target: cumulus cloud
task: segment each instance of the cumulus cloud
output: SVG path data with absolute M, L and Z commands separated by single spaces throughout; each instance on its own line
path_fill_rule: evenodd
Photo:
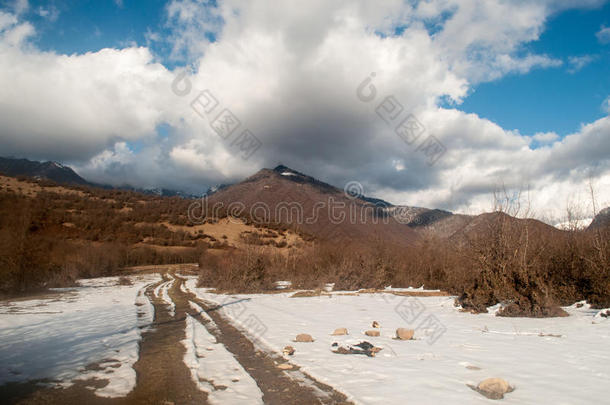
M 50 52 L 41 52 L 24 43 L 33 33 L 33 27 L 28 23 L 18 23 L 15 18 L 8 19 L 0 14 L 0 25 L 4 26 L 0 33 L 0 86 L 3 90 L 0 94 L 0 121 L 2 125 L 2 149 L 5 154 L 36 156 L 75 161 L 88 159 L 115 142 L 122 140 L 134 140 L 154 134 L 156 125 L 162 122 L 171 111 L 167 108 L 168 100 L 162 96 L 171 82 L 171 74 L 162 65 L 155 63 L 149 50 L 145 48 L 105 49 L 98 52 L 79 55 L 60 55 Z
M 604 198 L 608 201 L 610 126 L 607 117 L 583 126 L 579 131 L 562 139 L 555 133 L 523 134 L 503 128 L 493 122 L 459 110 L 459 104 L 477 83 L 532 70 L 560 66 L 563 62 L 546 55 L 525 52 L 524 45 L 538 39 L 549 16 L 569 7 L 597 7 L 601 1 L 508 2 L 485 0 L 434 0 L 416 3 L 391 0 L 385 2 L 313 0 L 297 8 L 287 2 L 252 0 L 228 0 L 216 3 L 194 0 L 173 0 L 166 7 L 168 38 L 151 31 L 146 35 L 150 42 L 171 41 L 173 58 L 185 61 L 186 67 L 171 71 L 158 63 L 148 48 L 133 46 L 69 56 L 39 51 L 26 42 L 34 28 L 15 14 L 0 14 L 0 98 L 1 147 L 5 154 L 57 159 L 73 164 L 86 177 L 99 182 L 202 191 L 211 185 L 237 181 L 261 168 L 282 163 L 339 186 L 350 180 L 361 181 L 367 192 L 395 203 L 451 209 L 473 213 L 491 208 L 490 194 L 499 185 L 530 190 L 540 213 L 561 209 L 560 205 L 590 178 L 597 180 Z M 223 140 L 209 124 L 221 109 L 229 109 L 263 144 L 248 160 L 243 160 L 233 144 L 236 134 Z M 410 113 L 426 128 L 421 137 L 409 144 L 395 132 L 396 125 Z M 432 134 L 446 147 L 446 154 L 431 167 L 419 145 Z M 218 103 L 218 109 L 205 118 L 190 108 L 194 99 L 206 88 Z M 189 84 L 181 96 L 172 92 L 172 80 L 183 71 Z M 369 77 L 363 88 L 375 88 L 376 95 L 369 102 L 357 97 L 357 88 Z M 382 118 L 385 99 L 402 113 L 393 119 Z M 454 108 L 439 108 L 440 100 L 453 102 Z

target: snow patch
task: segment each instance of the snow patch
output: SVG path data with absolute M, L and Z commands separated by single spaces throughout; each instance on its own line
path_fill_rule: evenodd
M 610 308 L 605 308 L 607 309 L 603 309 L 596 313 L 593 319 L 592 323 L 596 324 L 604 322 L 607 322 L 610 317 Z
M 280 280 L 282 281 L 277 281 L 273 284 L 275 285 L 275 289 L 279 290 L 283 289 L 287 289 L 291 287 L 292 286 L 292 282 L 290 281 Z
M 166 303 L 171 316 L 174 317 L 175 315 L 175 304 L 169 295 L 169 289 L 172 287 L 175 280 L 173 277 L 169 276 L 170 280 L 163 283 L 156 287 L 154 291 L 154 295 L 159 298 L 160 298 Z
M 184 361 L 191 371 L 192 378 L 201 390 L 208 394 L 208 401 L 212 404 L 263 404 L 262 393 L 253 379 L 243 368 L 230 352 L 211 335 L 204 326 L 187 314 L 186 319 L 186 338 L 183 342 L 186 349 Z
M 142 295 L 142 289 L 161 278 L 156 274 L 129 277 L 134 285 L 126 286 L 118 284 L 118 277 L 84 280 L 80 280 L 80 287 L 58 290 L 42 298 L 26 300 L 0 302 L 0 384 L 40 379 L 56 381 L 53 385 L 70 386 L 74 381 L 95 378 L 110 380 L 107 386 L 94 390 L 97 396 L 118 397 L 127 395 L 136 384 L 136 374 L 132 367 L 137 360 L 141 335 L 140 326 L 152 323 L 153 311 Z

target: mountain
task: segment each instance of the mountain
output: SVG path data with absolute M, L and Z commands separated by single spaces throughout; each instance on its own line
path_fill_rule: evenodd
M 353 242 L 369 243 L 375 240 L 384 243 L 407 245 L 419 238 L 412 228 L 390 216 L 386 207 L 392 205 L 381 200 L 372 200 L 380 203 L 373 203 L 365 197 L 348 195 L 343 190 L 287 167 L 280 165 L 273 169 L 263 169 L 241 182 L 224 187 L 207 197 L 208 210 L 225 209 L 234 215 L 242 215 L 248 217 L 255 223 L 287 224 L 315 237 L 330 240 L 349 240 Z
M 176 190 L 163 188 L 140 188 L 132 187 L 128 185 L 124 185 L 116 187 L 108 186 L 102 186 L 100 187 L 111 189 L 115 189 L 126 190 L 135 192 L 147 195 L 153 195 L 163 197 L 180 197 L 186 199 L 196 199 L 201 197 L 203 195 L 199 195 Z
M 590 230 L 599 229 L 601 228 L 610 226 L 610 207 L 607 207 L 603 209 L 596 215 L 591 223 L 587 229 Z
M 420 207 L 404 206 L 397 206 L 387 203 L 388 204 L 385 210 L 389 215 L 395 218 L 399 221 L 413 228 L 417 228 L 428 227 L 441 220 L 454 216 L 452 212 L 436 209 L 432 209 Z
M 208 212 L 224 209 L 235 216 L 243 215 L 258 223 L 287 224 L 318 238 L 327 239 L 341 238 L 352 241 L 367 243 L 375 240 L 400 245 L 408 245 L 421 238 L 431 236 L 443 239 L 450 239 L 460 243 L 473 238 L 489 236 L 492 229 L 502 224 L 510 224 L 511 229 L 526 229 L 534 235 L 562 232 L 538 220 L 515 218 L 500 212 L 486 213 L 474 216 L 452 213 L 448 211 L 418 207 L 394 205 L 383 200 L 359 195 L 350 195 L 343 190 L 285 166 L 281 165 L 273 169 L 264 169 L 241 182 L 224 187 L 207 196 Z
M 0 158 L 0 173 L 11 177 L 22 176 L 31 177 L 41 179 L 47 179 L 60 184 L 87 185 L 92 185 L 81 177 L 69 167 L 56 162 L 49 161 L 45 162 L 30 161 L 26 159 L 4 158 Z
M 198 198 L 202 196 L 169 189 L 161 188 L 146 189 L 133 187 L 129 185 L 125 185 L 117 187 L 89 182 L 80 176 L 70 167 L 54 161 L 41 162 L 15 158 L 4 158 L 0 157 L 0 175 L 5 175 L 11 177 L 23 176 L 38 179 L 43 179 L 50 180 L 58 184 L 71 185 L 83 185 L 97 187 L 107 189 L 118 189 L 132 191 L 149 195 L 155 195 L 167 197 Z
M 498 213 L 488 213 L 475 216 L 456 214 L 443 210 L 392 204 L 381 199 L 360 195 L 352 195 L 336 187 L 283 165 L 279 165 L 273 169 L 263 169 L 239 183 L 229 185 L 223 184 L 209 189 L 206 196 L 209 208 L 227 210 L 234 214 L 243 214 L 255 222 L 292 226 L 315 237 L 325 239 L 346 239 L 368 243 L 373 240 L 400 245 L 407 245 L 423 237 L 432 236 L 444 239 L 464 240 L 488 232 L 491 225 L 500 219 L 508 219 L 518 225 L 528 225 L 537 232 L 551 232 L 556 229 L 539 221 L 517 219 Z M 0 158 L 0 174 L 48 179 L 60 184 L 87 185 L 111 189 L 116 187 L 93 184 L 82 178 L 69 167 L 56 162 L 38 162 L 25 159 Z M 199 198 L 193 195 L 166 189 L 139 189 L 127 185 L 117 188 L 168 197 Z M 591 224 L 590 229 L 610 223 L 610 208 L 603 209 Z

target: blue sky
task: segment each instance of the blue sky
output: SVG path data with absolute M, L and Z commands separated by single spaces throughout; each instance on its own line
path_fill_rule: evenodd
M 158 31 L 163 28 L 165 0 L 126 0 L 119 2 L 112 0 L 80 0 L 76 1 L 60 0 L 41 1 L 37 0 L 31 0 L 26 17 L 36 25 L 38 35 L 34 41 L 40 49 L 69 54 L 93 51 L 108 47 L 121 48 L 135 42 L 139 45 L 146 45 L 146 34 L 148 30 Z M 38 15 L 41 8 L 45 10 L 58 10 L 57 19 L 53 20 Z M 5 7 L 9 8 L 14 3 L 10 1 L 3 1 Z
M 606 4 L 603 8 L 592 10 L 569 10 L 551 17 L 539 40 L 527 45 L 527 49 L 563 60 L 564 64 L 560 67 L 541 69 L 535 69 L 524 75 L 512 74 L 494 82 L 479 84 L 459 108 L 467 112 L 476 113 L 497 123 L 507 129 L 518 129 L 523 135 L 532 135 L 538 132 L 555 132 L 561 136 L 578 131 L 580 124 L 592 122 L 607 114 L 601 107 L 604 100 L 610 93 L 610 43 L 601 44 L 596 36 L 601 26 L 610 26 L 610 4 Z M 569 58 L 575 56 L 589 56 L 593 60 L 577 71 L 572 73 Z
M 517 130 L 524 135 L 533 135 L 540 132 L 554 132 L 562 137 L 579 130 L 581 124 L 592 122 L 607 114 L 601 107 L 610 92 L 610 43 L 602 44 L 595 35 L 602 26 L 610 26 L 610 4 L 606 4 L 603 8 L 590 10 L 569 10 L 551 16 L 539 40 L 525 45 L 523 50 L 545 55 L 564 61 L 561 67 L 536 68 L 525 74 L 512 73 L 497 80 L 476 85 L 458 108 L 492 120 L 507 130 Z M 32 0 L 27 17 L 36 25 L 37 33 L 34 41 L 40 49 L 68 54 L 95 51 L 107 47 L 120 48 L 134 44 L 151 47 L 162 63 L 170 68 L 182 63 L 168 57 L 170 48 L 161 41 L 152 42 L 147 39 L 147 33 L 167 34 L 168 29 L 165 23 L 165 0 L 86 0 L 74 1 L 62 0 L 40 1 Z M 57 12 L 56 20 L 38 16 L 40 9 Z M 583 58 L 584 66 L 576 68 L 569 60 L 575 57 Z M 3 2 L 4 8 L 11 8 L 13 0 Z

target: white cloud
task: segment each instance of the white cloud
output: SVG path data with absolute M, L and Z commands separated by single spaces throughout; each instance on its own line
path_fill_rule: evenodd
M 168 26 L 173 29 L 169 39 L 172 45 L 172 50 L 171 57 L 177 60 L 182 60 L 191 61 L 203 55 L 208 46 L 212 43 L 211 36 L 215 36 L 219 33 L 222 26 L 222 20 L 217 9 L 209 0 L 172 0 L 166 7 L 168 22 Z
M 558 140 L 560 138 L 558 134 L 554 132 L 548 132 L 544 133 L 537 133 L 531 138 L 539 145 L 546 145 L 551 144 Z
M 408 202 L 417 205 L 452 208 L 465 213 L 474 213 L 492 209 L 491 191 L 503 185 L 512 190 L 528 191 L 532 213 L 550 220 L 562 218 L 566 204 L 576 193 L 587 199 L 586 192 L 589 178 L 595 179 L 599 184 L 597 191 L 600 205 L 610 205 L 610 119 L 606 117 L 584 127 L 578 132 L 559 140 L 554 133 L 536 134 L 537 140 L 553 141 L 544 148 L 531 149 L 523 137 L 501 129 L 494 124 L 473 115 L 453 110 L 438 111 L 433 129 L 446 143 L 449 155 L 441 161 L 437 180 L 430 187 L 407 191 L 394 190 L 387 188 L 379 189 L 380 193 L 391 201 Z M 463 133 L 472 134 L 467 141 L 462 137 Z
M 35 34 L 35 30 L 32 24 L 28 22 L 19 22 L 17 16 L 12 14 L 6 13 L 0 11 L 0 46 L 5 45 L 11 47 L 20 47 L 31 37 Z
M 0 32 L 0 98 L 0 120 L 3 134 L 2 149 L 5 154 L 29 154 L 33 156 L 49 156 L 58 159 L 72 160 L 87 159 L 117 141 L 137 139 L 154 134 L 155 128 L 168 113 L 166 92 L 171 82 L 171 75 L 162 65 L 153 62 L 153 57 L 146 48 L 104 49 L 98 52 L 70 56 L 38 51 L 24 42 L 33 34 L 34 30 L 30 23 L 13 23 Z
M 568 58 L 568 73 L 573 74 L 579 71 L 587 65 L 594 61 L 596 57 L 593 55 L 584 55 L 580 56 L 572 56 Z
M 0 33 L 17 24 L 18 21 L 15 15 L 8 13 L 7 13 L 0 11 Z
M 610 43 L 610 27 L 608 27 L 602 26 L 598 32 L 597 31 L 596 36 L 599 42 L 603 44 L 607 44 Z

